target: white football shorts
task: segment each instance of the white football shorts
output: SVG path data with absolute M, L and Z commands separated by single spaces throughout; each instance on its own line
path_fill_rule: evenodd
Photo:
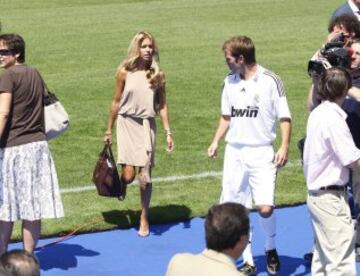
M 274 162 L 274 150 L 272 145 L 260 146 L 244 146 L 227 144 L 225 150 L 223 174 L 222 187 L 222 191 L 220 199 L 220 203 L 227 202 L 236 202 L 241 204 L 250 209 L 252 208 L 252 201 L 254 201 L 255 206 L 264 205 L 274 206 L 274 197 L 276 178 L 276 168 Z

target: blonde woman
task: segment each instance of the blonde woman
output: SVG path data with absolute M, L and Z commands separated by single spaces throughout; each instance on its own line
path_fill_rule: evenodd
M 117 123 L 117 127 L 118 164 L 122 165 L 121 181 L 125 184 L 129 184 L 134 180 L 136 173 L 136 168 L 138 168 L 138 179 L 140 184 L 141 204 L 141 211 L 140 224 L 138 235 L 144 237 L 149 236 L 149 229 L 148 214 L 152 190 L 151 169 L 154 165 L 155 141 L 156 126 L 155 121 L 156 114 L 159 113 L 161 118 L 166 137 L 167 151 L 172 152 L 174 148 L 174 141 L 170 130 L 168 112 L 165 93 L 165 75 L 159 68 L 159 57 L 158 48 L 154 38 L 149 32 L 139 32 L 134 37 L 129 45 L 127 58 L 120 64 L 116 73 L 116 78 L 114 95 L 108 121 L 107 129 L 105 133 L 104 142 L 110 144 L 112 143 L 112 131 L 115 120 Z

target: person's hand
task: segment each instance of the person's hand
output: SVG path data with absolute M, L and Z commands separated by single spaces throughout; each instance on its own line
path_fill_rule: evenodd
M 167 135 L 166 138 L 167 146 L 166 150 L 168 151 L 166 152 L 172 152 L 174 149 L 174 141 L 172 135 Z
M 288 160 L 288 149 L 283 148 L 285 147 L 280 147 L 278 151 L 276 152 L 274 160 L 274 163 L 277 168 L 280 168 L 285 166 Z
M 330 33 L 329 34 L 327 38 L 327 41 L 325 42 L 335 42 L 339 41 L 339 40 L 343 34 L 343 33 L 338 31 L 334 31 Z
M 105 134 L 104 139 L 104 143 L 110 145 L 112 144 L 112 135 L 111 131 L 106 131 Z
M 338 28 L 340 29 L 334 30 L 328 35 L 327 39 L 327 43 L 340 42 L 341 42 L 344 44 L 340 47 L 349 47 L 351 44 L 355 35 L 356 34 L 352 32 L 352 33 L 347 32 L 343 27 Z
M 357 101 L 360 101 L 360 88 L 356 87 L 357 86 L 353 86 L 349 89 L 348 94 L 348 95 L 352 98 Z
M 218 143 L 214 142 L 213 142 L 208 149 L 208 157 L 210 158 L 214 158 L 212 159 L 216 158 L 217 153 Z

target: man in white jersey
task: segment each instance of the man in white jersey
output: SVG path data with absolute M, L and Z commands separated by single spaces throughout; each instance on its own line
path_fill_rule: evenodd
M 225 42 L 223 48 L 227 64 L 232 72 L 225 78 L 221 104 L 221 114 L 219 124 L 213 140 L 208 150 L 208 156 L 212 158 L 216 156 L 219 142 L 226 132 L 226 140 L 227 144 L 225 150 L 222 189 L 220 202 L 238 202 L 252 209 L 252 198 L 260 215 L 260 223 L 265 234 L 265 249 L 268 271 L 272 276 L 280 270 L 280 263 L 275 244 L 276 222 L 274 211 L 274 194 L 277 168 L 281 168 L 286 164 L 288 157 L 288 150 L 291 132 L 291 117 L 282 83 L 275 74 L 256 63 L 255 54 L 255 47 L 251 39 L 245 36 L 236 36 Z M 248 276 L 256 273 L 256 267 L 253 260 L 250 241 L 243 254 L 244 264 L 239 270 Z M 275 154 L 273 147 L 273 143 L 276 137 L 276 121 L 280 121 L 281 146 Z

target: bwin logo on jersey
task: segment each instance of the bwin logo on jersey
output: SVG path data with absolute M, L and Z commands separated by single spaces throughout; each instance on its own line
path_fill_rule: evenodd
M 255 106 L 249 106 L 245 109 L 237 109 L 232 106 L 231 111 L 231 117 L 245 117 L 256 118 L 258 114 L 259 108 Z

